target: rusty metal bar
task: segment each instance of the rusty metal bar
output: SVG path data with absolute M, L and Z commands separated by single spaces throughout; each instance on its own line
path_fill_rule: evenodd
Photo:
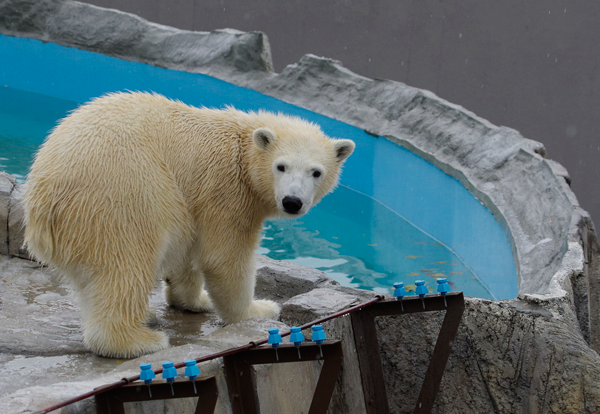
M 351 318 L 357 350 L 367 414 L 389 414 L 389 407 L 379 350 L 375 321 L 375 317 L 434 311 L 447 311 L 431 358 L 414 412 L 421 414 L 431 412 L 452 347 L 453 342 L 457 333 L 465 306 L 463 292 L 451 292 L 444 297 L 438 295 L 421 298 L 414 296 L 406 297 L 400 301 L 388 301 L 376 303 L 369 307 L 351 314 Z
M 360 370 L 366 409 L 367 414 L 382 414 L 389 413 L 389 408 L 383 373 L 376 328 L 374 317 L 367 309 L 351 313 L 351 321 L 353 330 Z
M 445 311 L 458 308 L 464 309 L 464 297 L 462 292 L 451 292 L 444 296 L 436 295 L 426 296 L 422 298 L 415 296 L 405 297 L 402 301 L 396 300 L 380 302 L 369 307 L 368 311 L 375 317 L 391 315 L 398 315 L 408 313 L 412 313 L 436 311 Z
M 310 342 L 304 343 L 297 347 L 291 344 L 282 344 L 277 349 L 267 346 L 261 346 L 247 351 L 229 355 L 224 358 L 226 377 L 233 414 L 259 414 L 259 410 L 254 379 L 252 373 L 251 365 L 300 362 L 324 360 L 324 361 L 308 414 L 326 414 L 341 367 L 343 355 L 340 341 L 326 341 L 320 345 Z
M 424 380 L 416 406 L 414 414 L 423 414 L 430 413 L 440 386 L 444 371 L 452 349 L 452 345 L 457 334 L 464 310 L 464 301 L 463 306 L 447 310 L 440 331 Z
M 195 414 L 213 414 L 215 409 L 218 395 L 216 379 L 213 375 L 212 377 L 190 380 L 175 381 L 170 383 L 160 382 L 155 382 L 151 384 L 145 384 L 140 382 L 125 385 L 121 387 L 100 393 L 95 396 L 97 414 L 125 414 L 124 403 L 129 402 L 135 402 L 198 397 Z

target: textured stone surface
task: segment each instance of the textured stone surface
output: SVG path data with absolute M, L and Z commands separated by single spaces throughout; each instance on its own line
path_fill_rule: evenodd
M 9 242 L 8 238 L 9 234 L 8 227 L 10 202 L 10 198 L 16 183 L 14 177 L 4 172 L 0 172 L 0 254 L 8 255 L 9 249 Z
M 326 276 L 324 272 L 291 263 L 283 263 L 269 258 L 265 256 L 257 255 L 257 278 L 255 290 L 255 296 L 258 298 L 270 298 L 281 303 L 286 301 L 292 297 L 298 295 L 308 292 L 319 287 L 338 286 L 339 284 Z
M 433 413 L 566 413 L 593 413 L 600 410 L 600 356 L 589 347 L 580 332 L 576 317 L 567 299 L 546 301 L 530 297 L 525 300 L 518 299 L 498 302 L 467 297 L 464 316 L 443 379 Z M 443 311 L 411 315 L 382 317 L 376 319 L 385 380 L 391 412 L 408 413 L 414 409 L 443 318 Z M 329 337 L 344 338 L 344 372 L 338 382 L 330 413 L 364 413 L 361 390 L 357 375 L 347 375 L 358 371 L 350 319 L 346 317 L 323 323 Z M 324 313 L 332 313 L 348 307 L 353 303 L 350 297 L 323 289 L 316 290 L 290 299 L 283 307 L 282 318 L 288 325 L 302 325 L 321 315 L 320 309 L 327 309 Z M 329 301 L 330 296 L 339 300 Z
M 307 293 L 296 296 L 284 303 L 280 317 L 283 321 L 296 320 L 305 320 L 306 322 L 324 317 L 346 308 L 356 305 L 361 302 L 373 298 L 375 295 L 368 292 L 363 293 L 354 289 L 352 293 L 348 292 L 344 292 L 330 288 L 319 288 Z
M 137 16 L 112 9 L 105 9 L 73 1 L 59 0 L 1 0 L 0 5 L 0 32 L 11 35 L 31 37 L 64 45 L 77 47 L 113 56 L 175 69 L 196 68 L 196 71 L 212 75 L 233 74 L 237 72 L 272 72 L 272 63 L 268 38 L 261 32 L 252 32 L 248 33 L 230 29 L 219 30 L 210 33 L 185 31 L 149 22 Z
M 22 248 L 24 235 L 22 198 L 24 191 L 24 186 L 17 183 L 14 177 L 4 172 L 0 172 L 0 254 L 29 258 L 28 252 Z
M 23 248 L 24 236 L 24 210 L 22 200 L 26 186 L 16 183 L 10 197 L 8 209 L 9 213 L 8 218 L 8 232 L 9 236 L 8 243 L 8 254 L 12 256 L 17 256 L 23 258 L 29 258 L 30 256 L 26 249 Z

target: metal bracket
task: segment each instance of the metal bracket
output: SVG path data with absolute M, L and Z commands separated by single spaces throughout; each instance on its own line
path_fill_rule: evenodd
M 310 408 L 308 414 L 326 414 L 342 363 L 343 355 L 340 341 L 326 341 L 320 345 L 313 342 L 302 343 L 299 347 L 292 344 L 283 344 L 276 348 L 266 345 L 261 346 L 224 357 L 224 362 L 229 393 L 233 414 L 258 414 L 259 411 L 251 365 L 314 361 L 323 360 L 321 371 Z
M 452 292 L 444 296 L 436 295 L 422 298 L 414 296 L 406 297 L 402 300 L 394 301 L 377 302 L 370 306 L 351 313 L 351 318 L 361 374 L 367 414 L 386 414 L 390 413 L 379 350 L 375 321 L 375 317 L 421 312 L 436 311 L 446 311 L 446 312 L 424 380 L 414 412 L 419 414 L 431 412 L 452 347 L 453 342 L 457 333 L 465 307 L 463 292 Z
M 195 414 L 210 414 L 214 413 L 218 395 L 217 383 L 215 376 L 193 380 L 184 380 L 167 383 L 163 382 L 158 382 L 150 384 L 145 384 L 141 382 L 135 382 L 95 395 L 97 414 L 125 414 L 124 403 L 129 402 L 135 402 L 155 400 L 161 400 L 198 397 Z

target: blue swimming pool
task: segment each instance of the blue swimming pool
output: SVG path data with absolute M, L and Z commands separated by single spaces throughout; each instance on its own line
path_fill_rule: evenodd
M 467 295 L 495 299 L 513 298 L 518 294 L 516 271 L 510 246 L 503 229 L 490 212 L 456 180 L 416 155 L 384 138 L 372 136 L 362 130 L 247 89 L 235 86 L 207 76 L 163 69 L 33 40 L 0 35 L 0 170 L 6 170 L 24 181 L 33 153 L 56 122 L 81 103 L 108 92 L 127 90 L 153 91 L 195 106 L 221 107 L 231 105 L 243 110 L 266 109 L 300 116 L 320 124 L 325 133 L 333 137 L 353 139 L 357 145 L 356 151 L 346 164 L 340 187 L 307 215 L 295 221 L 271 221 L 266 223 L 260 252 L 276 259 L 292 261 L 321 269 L 344 285 L 389 292 L 394 281 L 403 281 L 409 286 L 417 279 L 427 279 L 431 288 L 435 288 L 435 277 L 446 276 L 455 289 L 463 290 Z

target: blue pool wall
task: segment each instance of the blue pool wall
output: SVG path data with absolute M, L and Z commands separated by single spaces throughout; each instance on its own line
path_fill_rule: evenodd
M 327 135 L 338 138 L 350 138 L 357 143 L 356 151 L 346 164 L 340 184 L 376 199 L 454 251 L 490 291 L 496 299 L 515 298 L 518 293 L 516 269 L 509 241 L 504 230 L 489 211 L 455 179 L 406 149 L 384 138 L 374 136 L 360 129 L 248 89 L 204 75 L 164 69 L 140 63 L 122 60 L 95 53 L 30 39 L 0 35 L 0 85 L 72 101 L 74 106 L 106 93 L 121 91 L 153 91 L 192 105 L 219 108 L 230 104 L 241 110 L 265 109 L 303 117 L 319 124 Z

